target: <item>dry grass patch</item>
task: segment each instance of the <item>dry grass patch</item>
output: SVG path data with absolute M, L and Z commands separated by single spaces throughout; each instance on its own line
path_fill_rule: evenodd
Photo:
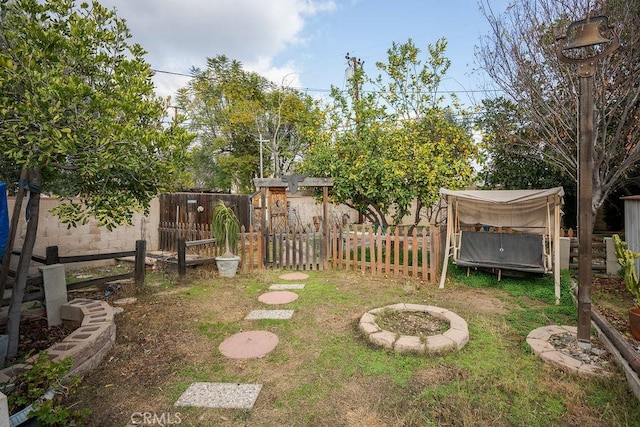
M 454 282 L 441 291 L 436 285 L 391 278 L 363 276 L 352 272 L 312 272 L 297 300 L 283 308 L 296 310 L 291 320 L 243 320 L 252 309 L 269 309 L 256 298 L 273 283 L 282 283 L 276 270 L 255 274 L 241 274 L 233 280 L 223 280 L 211 275 L 194 278 L 189 289 L 176 294 L 158 296 L 166 287 L 148 287 L 137 295 L 139 301 L 115 317 L 118 327 L 116 344 L 101 366 L 84 378 L 82 391 L 71 398 L 69 404 L 91 409 L 90 426 L 127 425 L 133 412 L 181 413 L 182 426 L 411 426 L 440 425 L 561 425 L 583 420 L 585 425 L 599 420 L 596 414 L 606 414 L 615 426 L 640 420 L 638 401 L 630 401 L 620 375 L 611 383 L 590 382 L 561 374 L 529 353 L 523 345 L 522 325 L 535 316 L 525 316 L 527 301 L 499 289 L 468 287 Z M 469 323 L 470 341 L 462 351 L 439 357 L 400 355 L 371 346 L 357 331 L 357 321 L 367 310 L 400 302 L 439 306 L 455 312 Z M 177 408 L 172 405 L 189 384 L 195 381 L 257 383 L 264 385 L 253 410 Z M 223 357 L 216 348 L 227 337 L 242 330 L 265 330 L 277 334 L 281 343 L 263 359 L 233 360 Z M 190 285 L 176 281 L 175 286 Z

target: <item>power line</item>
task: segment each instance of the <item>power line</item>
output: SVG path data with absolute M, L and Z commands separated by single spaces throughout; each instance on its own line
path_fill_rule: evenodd
M 438 90 L 434 93 L 439 94 L 463 94 L 486 93 L 504 93 L 505 91 L 501 89 L 474 89 L 472 90 L 466 89 L 462 90 Z M 298 90 L 302 92 L 322 92 L 327 93 L 331 92 L 331 89 L 314 88 L 306 87 L 291 87 L 291 89 Z M 185 77 L 194 78 L 195 76 L 188 74 L 155 69 L 150 70 L 156 73 Z M 366 93 L 377 93 L 380 91 L 372 90 L 361 90 L 361 92 Z M 348 58 L 351 59 L 357 59 L 355 58 Z M 341 92 L 345 92 L 342 89 Z
M 150 70 L 156 73 L 172 75 L 193 78 L 194 76 L 190 74 L 187 74 L 175 72 L 166 71 L 164 70 L 152 69 Z

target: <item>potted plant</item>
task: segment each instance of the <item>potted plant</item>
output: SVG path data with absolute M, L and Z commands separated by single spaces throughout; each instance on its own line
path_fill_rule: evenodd
M 621 240 L 618 235 L 613 235 L 613 239 L 617 261 L 621 267 L 626 288 L 631 294 L 634 300 L 634 305 L 629 312 L 629 317 L 631 333 L 635 338 L 640 340 L 640 284 L 635 267 L 635 259 L 640 257 L 640 253 L 634 252 L 627 248 L 627 243 Z
M 236 273 L 240 259 L 240 257 L 234 255 L 233 251 L 236 247 L 239 239 L 240 227 L 239 221 L 233 210 L 221 201 L 214 209 L 212 217 L 212 235 L 223 254 L 215 258 L 220 276 L 225 277 L 234 277 Z

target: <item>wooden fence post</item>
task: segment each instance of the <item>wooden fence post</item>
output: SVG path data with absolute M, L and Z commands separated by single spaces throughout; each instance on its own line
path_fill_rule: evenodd
M 146 240 L 137 240 L 135 247 L 136 254 L 135 255 L 135 282 L 137 286 L 143 286 L 145 281 L 146 267 Z
M 59 261 L 59 257 L 58 246 L 47 246 L 45 250 L 45 265 L 49 265 L 58 264 L 60 260 Z
M 178 252 L 177 256 L 178 258 L 178 271 L 179 277 L 184 277 L 186 274 L 186 240 L 183 238 L 178 238 Z

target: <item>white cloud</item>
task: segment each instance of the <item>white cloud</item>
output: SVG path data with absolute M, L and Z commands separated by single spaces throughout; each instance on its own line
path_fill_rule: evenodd
M 258 72 L 280 84 L 283 78 L 290 80 L 295 75 L 291 85 L 298 83 L 296 63 L 275 64 L 274 58 L 288 48 L 305 42 L 303 32 L 306 19 L 316 14 L 336 10 L 336 3 L 331 0 L 102 0 L 103 6 L 116 8 L 118 16 L 125 19 L 135 41 L 148 51 L 147 60 L 156 69 L 186 73 L 194 66 L 203 67 L 206 59 L 222 54 L 242 62 L 248 69 Z M 173 91 L 185 83 L 176 78 L 158 75 L 156 79 L 159 93 Z

